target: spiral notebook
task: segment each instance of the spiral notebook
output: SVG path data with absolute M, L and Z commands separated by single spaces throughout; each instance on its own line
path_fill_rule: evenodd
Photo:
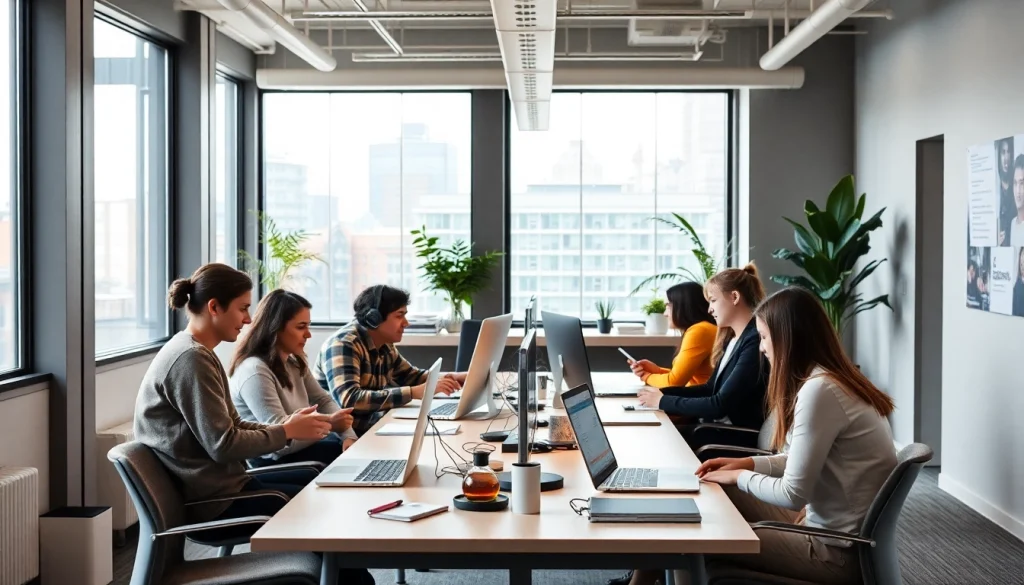
M 374 514 L 370 514 L 371 518 L 410 522 L 427 517 L 448 511 L 449 509 L 448 504 L 432 504 L 412 502 L 408 502 L 394 508 Z

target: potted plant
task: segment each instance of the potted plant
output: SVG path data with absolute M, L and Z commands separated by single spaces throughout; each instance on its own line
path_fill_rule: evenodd
M 287 287 L 296 277 L 296 272 L 301 266 L 310 261 L 323 261 L 318 255 L 305 249 L 304 244 L 310 235 L 304 230 L 282 231 L 270 217 L 263 213 L 254 212 L 260 224 L 260 243 L 266 246 L 267 258 L 264 262 L 243 250 L 239 251 L 239 257 L 245 269 L 254 274 L 267 291 Z
M 643 289 L 653 285 L 657 285 L 667 280 L 672 282 L 691 281 L 703 284 L 718 272 L 720 264 L 707 250 L 693 226 L 681 215 L 677 213 L 672 213 L 673 219 L 670 220 L 662 217 L 652 217 L 648 219 L 671 227 L 683 234 L 689 239 L 693 247 L 691 251 L 697 261 L 698 269 L 694 270 L 685 266 L 677 267 L 674 272 L 659 273 L 644 280 L 636 286 L 630 295 L 634 295 Z
M 614 310 L 615 306 L 614 302 L 610 301 L 598 301 L 594 304 L 598 314 L 597 326 L 600 334 L 609 334 L 611 331 L 613 323 L 611 316 Z
M 645 322 L 645 333 L 651 335 L 663 335 L 667 333 L 668 325 L 668 318 L 665 313 L 667 307 L 665 301 L 659 297 L 655 296 L 641 308 L 642 312 L 646 315 Z
M 784 285 L 796 285 L 808 289 L 820 299 L 836 331 L 841 334 L 845 326 L 853 316 L 882 304 L 892 309 L 886 294 L 865 301 L 862 294 L 854 292 L 857 286 L 886 260 L 872 260 L 855 273 L 855 267 L 860 259 L 868 253 L 870 232 L 882 226 L 881 216 L 885 207 L 867 220 L 861 221 L 867 197 L 863 194 L 856 198 L 853 175 L 847 175 L 840 180 L 829 196 L 824 211 L 809 200 L 805 202 L 804 211 L 809 228 L 788 218 L 783 218 L 794 227 L 794 235 L 798 250 L 778 249 L 772 254 L 776 258 L 788 260 L 806 272 L 806 276 L 775 275 L 770 278 L 775 282 Z
M 441 292 L 449 305 L 450 313 L 445 328 L 452 333 L 460 331 L 464 316 L 464 304 L 472 304 L 472 296 L 485 289 L 490 280 L 492 270 L 498 263 L 503 253 L 494 251 L 489 251 L 477 256 L 472 256 L 472 245 L 460 239 L 447 248 L 443 248 L 438 245 L 438 237 L 428 236 L 424 226 L 411 232 L 415 237 L 413 244 L 416 250 L 416 256 L 423 259 L 420 269 L 423 273 L 422 277 L 426 284 L 425 291 Z

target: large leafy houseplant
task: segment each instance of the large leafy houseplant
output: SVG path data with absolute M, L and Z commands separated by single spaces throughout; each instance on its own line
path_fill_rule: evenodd
M 489 283 L 492 270 L 503 256 L 502 252 L 490 251 L 478 256 L 472 256 L 472 244 L 460 239 L 455 241 L 449 248 L 440 247 L 438 237 L 428 235 L 424 226 L 410 232 L 415 238 L 413 242 L 417 257 L 422 258 L 423 262 L 420 266 L 426 286 L 425 291 L 438 292 L 444 296 L 451 310 L 448 330 L 453 331 L 459 328 L 463 319 L 464 304 L 471 304 L 473 295 L 485 289 Z
M 285 231 L 279 228 L 274 220 L 266 214 L 255 212 L 260 225 L 260 243 L 265 246 L 268 258 L 262 261 L 243 250 L 239 252 L 239 256 L 247 270 L 258 276 L 260 282 L 269 290 L 285 287 L 295 278 L 295 272 L 304 264 L 310 261 L 323 261 L 318 255 L 305 249 L 304 244 L 310 235 L 304 230 Z
M 684 266 L 677 267 L 673 272 L 659 273 L 644 280 L 631 291 L 630 295 L 634 295 L 642 289 L 648 289 L 653 285 L 658 285 L 664 281 L 678 282 L 683 281 L 691 281 L 703 284 L 719 270 L 719 263 L 707 250 L 693 226 L 681 215 L 677 213 L 672 213 L 672 219 L 661 217 L 652 217 L 648 220 L 657 222 L 673 228 L 681 233 L 689 239 L 693 247 L 691 251 L 697 261 L 698 267 L 696 271 Z
M 857 314 L 881 305 L 891 308 L 887 294 L 865 300 L 862 293 L 856 293 L 856 287 L 878 268 L 886 259 L 872 260 L 855 272 L 858 261 L 868 253 L 870 232 L 882 226 L 881 216 L 885 207 L 866 220 L 862 220 L 867 195 L 856 196 L 853 175 L 847 175 L 840 180 L 829 196 L 824 211 L 810 200 L 805 202 L 804 212 L 808 227 L 787 218 L 783 218 L 794 227 L 797 250 L 779 249 L 772 254 L 775 258 L 787 260 L 804 270 L 806 276 L 775 275 L 770 278 L 775 282 L 786 286 L 795 285 L 808 289 L 820 299 L 836 331 L 841 334 L 849 320 Z

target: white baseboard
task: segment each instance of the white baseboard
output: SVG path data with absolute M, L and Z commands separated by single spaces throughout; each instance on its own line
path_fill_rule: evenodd
M 1003 528 L 1019 539 L 1024 541 L 1024 520 L 1015 518 L 976 494 L 946 474 L 940 472 L 938 478 L 938 487 L 942 490 L 951 495 L 986 518 Z

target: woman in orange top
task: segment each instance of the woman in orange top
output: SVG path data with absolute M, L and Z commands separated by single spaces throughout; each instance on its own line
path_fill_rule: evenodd
M 657 388 L 676 387 L 706 384 L 713 372 L 712 353 L 717 333 L 717 328 L 713 319 L 709 314 L 709 305 L 701 285 L 692 281 L 671 286 L 666 292 L 667 300 L 666 312 L 669 317 L 673 328 L 683 332 L 683 339 L 670 369 L 661 367 L 645 359 L 631 363 L 631 370 L 648 385 Z

